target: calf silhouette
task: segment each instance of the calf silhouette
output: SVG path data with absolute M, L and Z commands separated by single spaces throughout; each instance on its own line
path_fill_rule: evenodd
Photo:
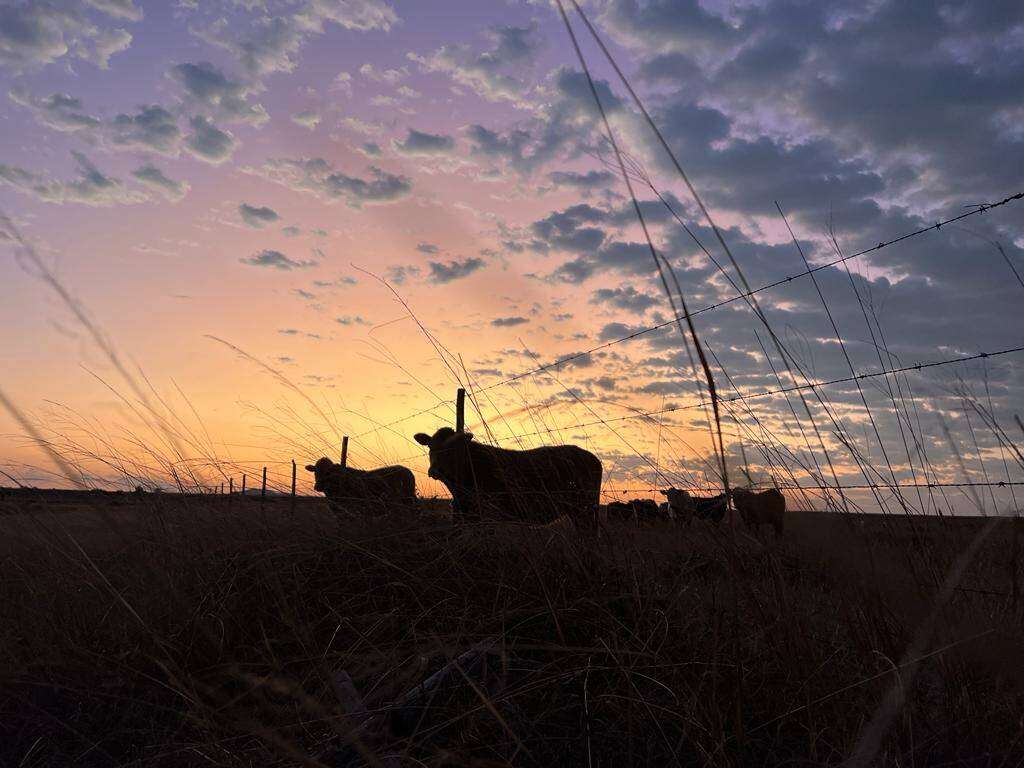
M 444 427 L 429 435 L 420 432 L 413 437 L 416 441 L 429 448 L 430 467 L 429 476 L 442 482 L 451 493 L 454 517 L 458 520 L 477 519 L 483 516 L 547 523 L 564 514 L 578 524 L 589 528 L 596 524 L 596 515 L 599 503 L 602 466 L 596 456 L 577 446 L 551 446 L 522 451 L 508 450 L 475 442 L 471 433 L 460 432 Z
M 315 475 L 314 490 L 325 494 L 334 509 L 368 505 L 383 510 L 396 506 L 406 507 L 415 503 L 415 479 L 412 472 L 404 466 L 389 466 L 366 471 L 338 465 L 325 457 L 320 459 L 313 465 L 307 465 L 305 469 Z

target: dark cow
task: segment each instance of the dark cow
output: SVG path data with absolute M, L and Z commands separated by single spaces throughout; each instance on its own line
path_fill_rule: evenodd
M 628 521 L 633 519 L 634 512 L 632 506 L 627 502 L 612 501 L 607 504 L 605 508 L 609 520 Z
M 700 519 L 710 521 L 717 524 L 722 520 L 727 510 L 727 498 L 725 494 L 721 494 L 713 497 L 693 497 L 693 501 L 695 506 L 695 516 Z
M 638 526 L 641 522 L 657 520 L 661 515 L 658 505 L 654 500 L 646 499 L 634 499 L 627 502 L 612 501 L 605 507 L 609 520 L 634 521 Z
M 761 492 L 756 492 L 749 489 L 736 489 L 733 494 L 733 498 L 735 506 L 747 527 L 757 530 L 762 524 L 771 524 L 777 537 L 783 534 L 783 522 L 786 504 L 784 495 L 778 489 L 771 489 Z
M 418 432 L 413 439 L 429 448 L 429 476 L 442 482 L 452 494 L 453 512 L 456 520 L 475 519 L 485 516 L 545 523 L 565 514 L 578 525 L 593 527 L 599 505 L 602 465 L 595 455 L 577 446 L 552 446 L 520 451 L 504 449 L 477 443 L 469 432 L 460 432 L 444 427 L 436 431 L 433 436 Z
M 306 470 L 315 474 L 315 490 L 325 494 L 333 508 L 368 505 L 386 511 L 394 507 L 407 507 L 415 503 L 415 478 L 408 468 L 401 466 L 389 466 L 366 471 L 342 466 L 325 457 L 318 460 L 315 465 L 306 465 Z
M 674 517 L 677 522 L 691 523 L 696 510 L 696 506 L 692 496 L 685 490 L 672 488 L 659 491 L 662 495 L 666 496 L 668 505 L 672 511 Z

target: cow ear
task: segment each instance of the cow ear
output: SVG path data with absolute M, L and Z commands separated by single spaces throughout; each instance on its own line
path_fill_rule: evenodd
M 668 491 L 666 490 L 659 490 L 659 492 L 661 495 L 668 496 Z
M 418 433 L 414 435 L 414 440 L 418 443 L 425 446 L 430 446 L 431 441 L 431 437 L 423 433 Z
M 315 466 L 313 465 L 307 465 L 306 464 L 305 469 L 310 472 L 315 472 Z
M 461 433 L 467 441 L 472 440 L 474 435 L 470 432 L 463 432 Z

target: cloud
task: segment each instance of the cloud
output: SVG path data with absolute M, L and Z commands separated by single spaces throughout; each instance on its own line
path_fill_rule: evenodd
M 385 83 L 393 85 L 399 82 L 403 79 L 408 76 L 408 70 L 404 67 L 397 69 L 391 68 L 383 70 L 379 70 L 371 64 L 367 63 L 361 66 L 359 70 L 360 74 L 370 80 L 380 83 Z
M 397 285 L 403 285 L 408 279 L 418 277 L 421 273 L 421 269 L 413 265 L 392 265 L 387 268 L 385 275 L 387 280 Z
M 343 326 L 362 325 L 370 325 L 370 322 L 368 321 L 360 315 L 351 316 L 348 315 L 335 318 L 335 322 Z
M 219 68 L 208 62 L 178 64 L 170 69 L 168 76 L 179 84 L 185 92 L 187 101 L 222 119 L 232 122 L 243 122 L 258 126 L 262 125 L 270 118 L 262 104 L 249 104 L 247 98 L 257 88 L 229 78 Z
M 302 233 L 299 227 L 293 225 L 282 228 L 282 233 L 287 237 L 295 237 Z
M 448 135 L 431 134 L 418 131 L 410 128 L 406 139 L 402 142 L 393 139 L 392 145 L 397 153 L 410 156 L 430 156 L 451 154 L 455 146 L 454 138 Z
M 243 202 L 239 206 L 239 214 L 245 223 L 249 226 L 255 228 L 261 228 L 267 224 L 277 221 L 280 217 L 276 211 L 268 207 L 255 207 Z
M 471 124 L 463 131 L 471 146 L 471 155 L 490 161 L 500 161 L 521 175 L 529 175 L 545 164 L 564 154 L 579 155 L 587 147 L 596 123 L 597 116 L 589 84 L 583 74 L 566 68 L 558 68 L 549 77 L 550 84 L 545 89 L 547 100 L 534 110 L 534 116 L 512 128 L 502 131 L 495 130 L 480 124 Z M 612 91 L 606 81 L 598 79 L 593 81 L 607 113 L 613 118 L 624 112 L 623 102 Z
M 0 6 L 0 62 L 18 71 L 46 66 L 68 55 L 91 63 L 106 70 L 111 56 L 129 47 L 133 36 L 124 29 L 110 29 L 99 27 L 69 3 L 37 0 L 29 3 L 7 4 Z
M 340 125 L 345 127 L 355 132 L 368 136 L 378 135 L 383 132 L 384 126 L 379 123 L 368 122 L 352 117 L 347 117 L 340 120 Z
M 272 159 L 257 167 L 248 167 L 243 170 L 273 181 L 293 190 L 312 193 L 327 201 L 342 200 L 355 209 L 370 204 L 382 204 L 396 201 L 408 195 L 412 187 L 411 180 L 404 176 L 388 173 L 375 166 L 368 167 L 369 176 L 365 178 L 347 175 L 322 158 Z
M 132 0 L 85 0 L 89 5 L 106 13 L 114 17 L 136 22 L 142 20 L 144 16 L 142 9 L 135 6 Z
M 164 155 L 173 156 L 178 154 L 182 133 L 178 127 L 176 117 L 159 105 L 141 106 L 137 114 L 118 114 L 108 127 L 111 144 L 120 148 L 150 150 Z
M 479 95 L 491 101 L 518 100 L 530 89 L 530 81 L 517 76 L 531 61 L 540 45 L 538 24 L 534 22 L 527 26 L 491 26 L 485 33 L 492 47 L 484 51 L 476 51 L 465 45 L 446 45 L 425 57 L 409 53 L 409 58 L 418 63 L 422 70 L 447 74 L 453 81 L 474 91 Z
M 350 73 L 343 71 L 337 74 L 328 89 L 333 92 L 339 92 L 350 98 L 353 96 L 352 77 Z
M 227 49 L 236 55 L 249 72 L 255 75 L 262 75 L 273 72 L 292 72 L 296 68 L 300 50 L 309 37 L 323 33 L 326 25 L 332 23 L 353 31 L 389 31 L 399 20 L 391 6 L 381 0 L 302 0 L 289 9 L 279 10 L 277 14 L 260 16 L 253 27 L 236 36 L 225 22 L 201 33 L 204 38 Z
M 521 316 L 509 316 L 507 317 L 501 317 L 491 320 L 490 325 L 494 327 L 512 327 L 529 323 L 529 319 Z
M 318 262 L 314 260 L 295 261 L 277 250 L 265 249 L 250 257 L 240 258 L 241 263 L 254 266 L 271 268 L 286 271 L 297 269 L 303 269 L 317 266 Z
M 184 198 L 190 189 L 190 185 L 186 182 L 173 180 L 165 175 L 161 170 L 150 162 L 132 171 L 132 176 L 140 182 L 161 194 L 172 202 L 176 202 Z
M 592 170 L 585 173 L 556 171 L 548 174 L 548 178 L 554 185 L 573 188 L 583 191 L 592 191 L 611 188 L 617 179 L 615 175 L 607 171 L 599 170 Z
M 660 303 L 658 299 L 647 294 L 638 291 L 632 286 L 627 285 L 623 287 L 610 289 L 604 288 L 593 291 L 591 296 L 590 303 L 599 304 L 597 303 L 609 304 L 616 308 L 638 313 L 643 313 L 648 309 Z
M 232 155 L 237 144 L 232 134 L 216 127 L 207 117 L 197 116 L 189 120 L 192 132 L 187 139 L 185 146 L 192 155 L 205 162 L 216 165 L 224 162 Z
M 438 284 L 446 284 L 464 278 L 485 266 L 485 262 L 481 259 L 476 257 L 470 257 L 460 261 L 456 260 L 445 262 L 428 262 L 429 270 L 429 281 Z
M 139 192 L 127 189 L 119 179 L 105 175 L 83 153 L 71 151 L 80 177 L 73 181 L 61 181 L 15 166 L 0 164 L 0 183 L 5 183 L 24 193 L 46 202 L 60 204 L 68 202 L 100 207 L 122 204 L 141 203 L 148 198 Z
M 313 110 L 305 110 L 291 116 L 291 121 L 310 130 L 314 130 L 318 126 L 321 121 L 321 117 L 319 113 Z
M 359 147 L 359 151 L 364 155 L 368 157 L 379 157 L 382 153 L 382 149 L 377 143 L 371 142 L 366 142 Z
M 417 243 L 416 250 L 425 254 L 432 255 L 437 254 L 439 250 L 438 246 L 434 244 L 425 242 Z
M 38 122 L 54 130 L 70 133 L 81 132 L 92 132 L 100 127 L 101 121 L 97 118 L 87 114 L 81 101 L 77 98 L 65 94 L 55 93 L 49 96 L 40 98 L 33 97 L 27 90 L 20 86 L 11 89 L 8 94 L 9 98 L 17 104 L 31 110 Z

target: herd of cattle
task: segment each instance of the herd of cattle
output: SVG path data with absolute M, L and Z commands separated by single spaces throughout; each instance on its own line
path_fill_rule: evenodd
M 728 509 L 728 496 L 696 497 L 681 489 L 661 490 L 667 501 L 661 504 L 649 498 L 600 505 L 602 466 L 600 460 L 590 452 L 573 445 L 551 446 L 525 450 L 509 450 L 474 442 L 472 434 L 443 427 L 431 435 L 419 432 L 413 438 L 429 450 L 429 477 L 442 482 L 451 493 L 453 516 L 458 521 L 505 518 L 544 524 L 566 514 L 578 527 L 591 528 L 597 524 L 602 508 L 609 520 L 649 521 L 668 520 L 689 524 L 696 518 L 719 524 Z M 369 504 L 385 508 L 410 507 L 416 504 L 415 478 L 411 470 L 400 465 L 362 471 L 336 464 L 326 457 L 305 468 L 315 475 L 315 490 L 324 494 L 334 507 Z M 738 488 L 732 492 L 732 501 L 747 527 L 772 526 L 776 535 L 782 535 L 786 498 L 776 488 L 761 492 Z

